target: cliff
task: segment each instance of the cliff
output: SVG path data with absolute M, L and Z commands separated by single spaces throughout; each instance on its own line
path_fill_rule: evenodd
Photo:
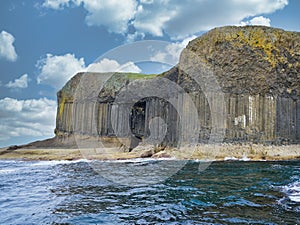
M 267 27 L 248 26 L 246 27 L 228 27 L 216 28 L 189 43 L 187 49 L 193 51 L 206 63 L 212 68 L 225 93 L 241 94 L 245 93 L 253 95 L 258 94 L 264 95 L 279 96 L 294 98 L 298 98 L 300 94 L 299 84 L 300 54 L 300 34 L 297 32 L 290 32 L 278 29 Z
M 300 143 L 300 33 L 259 26 L 247 26 L 245 27 L 226 27 L 216 28 L 190 42 L 182 52 L 179 64 L 170 70 L 159 75 L 149 75 L 126 73 L 96 73 L 76 74 L 58 93 L 58 102 L 57 119 L 55 132 L 58 142 L 67 143 L 76 135 L 93 138 L 94 142 L 99 138 L 106 143 L 120 143 L 132 150 L 141 140 L 166 146 L 177 146 L 183 143 L 187 144 L 191 142 L 210 143 L 211 137 L 217 134 L 217 142 L 221 141 L 241 143 L 246 142 L 268 144 L 287 144 Z M 177 85 L 173 87 L 170 82 Z M 196 108 L 197 114 L 193 113 Z

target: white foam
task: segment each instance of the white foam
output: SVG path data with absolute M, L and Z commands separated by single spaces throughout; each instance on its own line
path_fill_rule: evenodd
M 224 158 L 224 161 L 248 161 L 252 160 L 245 155 L 243 155 L 242 158 L 237 158 L 233 156 L 228 156 Z
M 0 174 L 6 174 L 13 173 L 21 169 L 17 168 L 14 168 L 16 169 L 2 169 L 0 170 Z
M 99 161 L 115 163 L 136 163 L 151 162 L 168 161 L 176 160 L 176 158 L 172 157 L 170 158 L 134 158 L 130 159 L 110 160 L 94 160 L 95 162 Z
M 289 199 L 292 201 L 296 202 L 300 202 L 300 194 L 296 195 L 293 195 L 289 196 Z
M 0 160 L 1 164 L 4 163 L 12 164 L 13 163 L 21 163 L 25 161 L 20 160 L 8 160 L 4 159 L 3 161 L 2 159 Z
M 224 161 L 235 161 L 239 160 L 235 157 L 234 157 L 228 156 L 230 157 L 226 157 L 225 156 Z
M 291 201 L 298 202 L 300 202 L 300 181 L 295 181 L 297 182 L 294 182 L 288 185 L 284 186 L 283 187 L 282 189 L 284 193 L 286 193 L 288 197 Z
M 246 155 L 242 155 L 244 156 L 240 159 L 238 160 L 241 161 L 250 161 L 250 157 L 249 159 Z
M 72 164 L 82 162 L 91 162 L 91 160 L 84 159 L 80 159 L 78 160 L 60 160 L 44 161 L 40 161 L 32 164 L 29 166 L 53 166 L 63 164 Z
M 210 163 L 216 161 L 215 159 L 195 159 L 191 161 L 194 161 L 192 162 L 206 163 Z

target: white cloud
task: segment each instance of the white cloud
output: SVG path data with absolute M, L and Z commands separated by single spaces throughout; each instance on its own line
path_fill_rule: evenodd
M 7 140 L 14 137 L 30 136 L 35 137 L 49 137 L 54 136 L 55 121 L 56 113 L 56 101 L 50 100 L 45 98 L 39 99 L 18 100 L 11 98 L 0 99 L 0 141 Z
M 255 17 L 250 20 L 246 21 L 243 21 L 239 24 L 243 26 L 248 25 L 258 25 L 267 26 L 271 26 L 271 20 L 268 18 L 261 16 L 257 17 Z
M 38 61 L 37 66 L 40 71 L 39 76 L 38 74 L 37 80 L 38 84 L 46 84 L 56 88 L 57 90 L 61 88 L 70 78 L 78 72 L 85 70 L 85 63 L 83 58 L 78 59 L 72 54 L 68 54 L 57 56 L 51 54 L 47 54 L 45 58 Z
M 121 33 L 125 33 L 127 29 L 129 21 L 134 17 L 136 9 L 137 4 L 136 0 L 96 0 L 98 1 L 92 0 L 46 0 L 43 4 L 44 7 L 55 9 L 61 9 L 68 6 L 73 5 L 78 6 L 82 4 L 85 9 L 86 9 L 88 13 L 86 17 L 86 23 L 90 26 L 105 26 L 110 32 Z
M 145 35 L 144 33 L 134 32 L 135 33 L 131 33 L 127 34 L 126 39 L 126 43 L 132 43 L 136 41 L 136 40 L 140 40 L 144 39 Z
M 258 15 L 271 13 L 283 8 L 288 4 L 288 0 L 250 0 L 246 1 L 242 0 L 228 0 L 224 1 L 216 0 L 191 0 L 187 1 L 177 0 L 139 0 L 121 0 L 123 1 L 113 0 L 108 1 L 102 0 L 47 0 L 44 4 L 44 6 L 56 9 L 69 6 L 71 4 L 79 6 L 81 3 L 88 12 L 86 19 L 87 25 L 102 25 L 107 27 L 109 31 L 122 34 L 126 33 L 128 26 L 131 25 L 135 27 L 137 34 L 149 33 L 155 36 L 160 36 L 167 34 L 174 39 L 183 39 L 187 37 L 212 28 L 220 26 L 238 24 L 246 18 L 258 16 Z M 267 20 L 258 20 L 252 22 L 256 24 L 261 23 L 267 24 Z
M 128 62 L 124 64 L 119 64 L 117 61 L 105 58 L 99 62 L 91 64 L 86 67 L 85 63 L 83 58 L 78 59 L 72 54 L 67 54 L 59 56 L 47 54 L 45 58 L 38 61 L 37 66 L 39 70 L 39 74 L 37 78 L 38 84 L 46 84 L 51 86 L 58 90 L 64 86 L 66 82 L 78 72 L 84 72 L 88 71 L 91 72 L 134 72 L 138 73 L 142 70 L 132 62 Z
M 25 74 L 23 75 L 19 78 L 18 78 L 13 81 L 11 81 L 7 84 L 5 86 L 9 88 L 15 88 L 19 89 L 18 88 L 22 89 L 23 88 L 27 88 L 28 86 L 28 76 L 29 75 Z
M 187 45 L 189 42 L 190 41 L 196 38 L 196 36 L 192 36 L 187 38 L 182 41 L 169 44 L 164 49 L 154 53 L 154 55 L 149 59 L 156 62 L 158 62 L 167 63 L 171 65 L 174 65 L 178 63 L 179 62 L 179 58 L 182 51 Z
M 96 1 L 92 0 L 82 0 L 83 6 L 88 12 L 86 19 L 87 24 L 90 26 L 98 25 L 96 26 L 104 25 L 110 32 L 121 33 L 126 32 L 128 25 L 129 21 L 134 17 L 136 9 L 137 3 L 135 0 L 100 0 Z
M 2 58 L 6 59 L 10 61 L 16 61 L 17 59 L 17 54 L 13 45 L 15 39 L 13 35 L 5 31 L 2 31 L 0 34 L 0 59 Z
M 45 0 L 45 2 L 41 5 L 44 7 L 56 9 L 61 9 L 65 6 L 68 6 L 69 4 L 69 0 Z
M 149 33 L 155 36 L 163 36 L 164 29 L 165 24 L 176 16 L 176 8 L 172 8 L 174 7 L 166 1 L 156 1 L 158 2 L 154 2 L 148 3 L 149 2 L 144 2 L 144 4 L 139 5 L 136 15 L 135 19 L 133 22 L 134 27 L 140 32 L 144 33 Z
M 105 58 L 99 62 L 91 64 L 87 67 L 87 71 L 92 72 L 131 72 L 140 73 L 141 71 L 141 69 L 132 62 L 128 62 L 122 65 L 117 62 L 117 61 Z
M 65 7 L 69 7 L 71 5 L 79 6 L 81 4 L 81 0 L 45 0 L 42 5 L 43 7 L 50 8 L 57 10 L 63 9 Z
M 141 31 L 150 33 L 154 35 L 158 34 L 154 29 L 162 31 L 168 34 L 173 38 L 181 39 L 205 30 L 220 26 L 237 24 L 242 20 L 250 16 L 254 16 L 265 13 L 271 13 L 284 7 L 289 2 L 286 0 L 265 0 L 267 1 L 252 0 L 248 1 L 236 0 L 221 1 L 217 0 L 189 1 L 188 5 L 185 1 L 177 0 L 169 1 L 163 0 L 156 1 L 152 4 L 144 5 L 143 10 L 137 12 L 133 23 L 137 24 Z M 165 18 L 170 17 L 162 21 L 160 18 Z M 144 25 L 141 28 L 139 25 L 140 24 Z M 161 21 L 157 21 L 158 17 Z

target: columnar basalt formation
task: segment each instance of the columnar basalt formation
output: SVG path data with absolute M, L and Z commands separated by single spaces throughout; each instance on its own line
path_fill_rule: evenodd
M 74 76 L 58 93 L 58 105 L 56 127 L 55 134 L 61 140 L 74 135 L 79 135 L 92 137 L 129 139 L 130 148 L 135 147 L 140 140 L 156 142 L 163 145 L 175 146 L 179 144 L 193 142 L 208 143 L 214 128 L 214 118 L 219 118 L 213 113 L 220 113 L 224 116 L 224 120 L 217 123 L 222 124 L 218 129 L 223 133 L 222 140 L 226 142 L 248 142 L 268 144 L 285 144 L 300 143 L 300 33 L 259 26 L 247 26 L 245 27 L 224 27 L 214 29 L 190 42 L 183 52 L 178 65 L 166 72 L 158 75 L 149 75 L 125 73 L 104 74 L 100 73 L 80 73 Z M 223 94 L 222 98 L 214 92 L 214 88 L 205 77 L 201 77 L 202 86 L 189 72 L 188 68 L 199 69 L 199 73 L 208 74 L 204 71 L 209 70 L 209 74 L 214 76 Z M 143 90 L 140 94 L 133 91 L 131 98 L 137 100 L 129 103 L 121 96 L 125 90 Z M 156 87 L 155 79 L 168 80 L 182 88 L 175 91 L 171 89 L 168 82 L 164 83 L 160 81 L 160 87 Z M 103 77 L 110 77 L 101 90 L 99 88 L 103 83 Z M 214 112 L 220 105 L 223 112 Z M 152 93 L 160 93 L 161 97 L 154 97 Z M 194 106 L 197 110 L 197 114 L 191 112 Z M 166 100 L 166 96 L 173 97 Z M 163 137 L 161 141 L 158 137 Z

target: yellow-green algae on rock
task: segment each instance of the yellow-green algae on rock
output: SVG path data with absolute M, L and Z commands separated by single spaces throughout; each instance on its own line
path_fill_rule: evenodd
M 216 50 L 212 47 L 215 45 L 216 46 L 222 43 L 229 43 L 234 47 L 241 50 L 246 47 L 250 48 L 257 54 L 261 54 L 261 57 L 266 60 L 274 67 L 276 66 L 278 62 L 283 63 L 289 62 L 286 56 L 281 54 L 288 54 L 293 57 L 299 53 L 299 34 L 296 32 L 291 32 L 273 28 L 259 26 L 255 26 L 239 27 L 233 26 L 229 27 L 216 28 L 199 38 L 193 41 L 198 44 L 199 46 L 203 46 L 210 42 L 208 46 L 210 52 Z M 295 63 L 299 66 L 299 61 Z

